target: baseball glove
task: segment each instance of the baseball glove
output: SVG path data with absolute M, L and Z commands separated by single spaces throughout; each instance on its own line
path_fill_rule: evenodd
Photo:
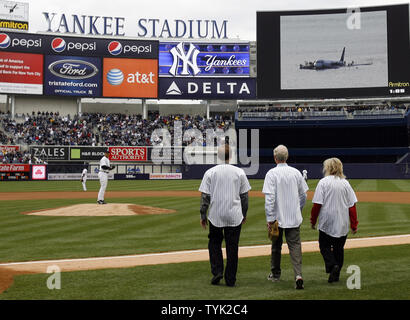
M 271 226 L 270 230 L 268 230 L 268 238 L 272 241 L 276 241 L 276 240 L 279 236 L 279 231 L 278 222 L 276 219 Z

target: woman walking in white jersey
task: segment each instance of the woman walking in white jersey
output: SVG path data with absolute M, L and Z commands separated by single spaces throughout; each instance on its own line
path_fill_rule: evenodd
M 318 218 L 319 240 L 319 245 L 325 264 L 326 273 L 329 273 L 328 283 L 339 281 L 340 272 L 342 268 L 344 259 L 344 247 L 349 229 L 349 221 L 352 232 L 356 234 L 358 225 L 356 207 L 357 198 L 352 188 L 343 173 L 343 166 L 341 161 L 337 158 L 331 158 L 324 161 L 323 166 L 323 172 L 325 177 L 320 180 L 316 188 L 312 202 L 313 206 L 311 212 L 311 225 L 314 230 Z

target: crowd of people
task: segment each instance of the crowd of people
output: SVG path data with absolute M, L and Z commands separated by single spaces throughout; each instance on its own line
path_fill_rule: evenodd
M 233 122 L 232 117 L 225 117 L 217 115 L 208 119 L 199 115 L 161 115 L 157 112 L 149 113 L 148 119 L 144 119 L 138 114 L 134 115 L 114 113 L 107 114 L 99 113 L 84 113 L 80 115 L 61 115 L 57 112 L 33 112 L 29 114 L 25 114 L 14 120 L 9 113 L 0 113 L 0 145 L 76 145 L 99 146 L 150 146 L 160 144 L 164 138 L 156 129 L 165 129 L 169 132 L 172 143 L 185 146 L 193 142 L 192 140 L 186 141 L 179 135 L 174 135 L 176 124 L 184 132 L 189 129 L 197 129 L 202 135 L 201 145 L 206 145 L 206 136 L 209 130 L 213 131 L 218 130 L 224 132 L 230 128 Z M 6 156 L 2 155 L 0 161 L 15 162 L 15 160 L 28 162 L 30 156 L 11 152 Z
M 266 115 L 268 119 L 270 114 L 276 119 L 299 118 L 306 118 L 313 113 L 318 116 L 323 115 L 330 115 L 331 113 L 344 115 L 347 117 L 358 112 L 374 113 L 391 112 L 400 112 L 405 113 L 409 107 L 403 104 L 391 105 L 385 104 L 387 105 L 365 105 L 343 106 L 297 106 L 299 105 L 285 107 L 281 106 L 265 106 L 261 107 L 255 106 L 241 106 L 238 110 L 238 114 L 239 118 L 246 118 L 250 114 L 260 113 Z

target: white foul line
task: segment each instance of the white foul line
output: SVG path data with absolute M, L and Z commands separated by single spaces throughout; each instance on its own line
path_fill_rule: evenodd
M 54 263 L 75 262 L 97 261 L 102 260 L 124 259 L 162 256 L 173 255 L 188 254 L 207 253 L 209 249 L 199 249 L 197 250 L 193 250 L 179 251 L 156 253 L 142 254 L 132 255 L 116 256 L 104 257 L 82 258 L 71 259 L 51 260 L 29 261 L 23 262 L 1 263 L 0 267 L 4 267 L 20 265 L 39 264 L 50 264 Z M 365 241 L 389 239 L 402 238 L 410 237 L 410 234 L 405 234 L 403 235 L 382 236 L 378 237 L 356 238 L 348 239 L 347 242 Z M 268 245 L 243 246 L 238 249 L 253 249 L 270 248 L 271 246 L 270 244 Z M 302 245 L 317 244 L 319 241 L 307 241 L 302 243 Z

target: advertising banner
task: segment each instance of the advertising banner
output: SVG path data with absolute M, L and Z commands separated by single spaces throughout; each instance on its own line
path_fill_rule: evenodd
M 20 146 L 16 145 L 0 145 L 0 152 L 5 153 L 18 151 L 20 150 Z
M 104 155 L 104 151 L 107 149 L 104 147 L 70 147 L 70 160 L 86 160 L 84 161 L 93 160 L 100 160 Z
M 38 53 L 42 54 L 45 52 L 47 36 L 40 35 L 34 34 L 5 32 L 0 32 L 0 51 L 26 52 L 27 53 Z
M 256 98 L 256 78 L 159 78 L 159 99 L 201 99 L 205 100 L 210 99 L 220 99 L 224 100 L 231 99 L 239 99 L 243 100 Z
M 45 56 L 44 94 L 49 95 L 77 96 L 86 97 L 96 97 L 101 96 L 102 87 L 101 84 L 101 58 L 67 56 Z
M 28 33 L 8 32 L 0 32 L 0 51 L 9 51 L 33 53 L 41 53 L 47 55 L 80 56 L 113 57 L 147 59 L 158 59 L 158 50 L 159 42 L 147 40 L 129 40 L 110 38 L 72 37 L 32 34 Z
M 30 170 L 30 165 L 28 164 L 0 164 L 0 172 L 29 172 Z
M 159 77 L 185 77 L 189 76 L 194 77 L 248 77 L 250 74 L 250 47 L 249 43 L 210 43 L 170 42 L 161 42 L 159 45 Z
M 149 175 L 149 179 L 152 180 L 173 180 L 178 179 L 176 180 L 182 179 L 182 173 L 150 173 Z
M 109 147 L 110 154 L 109 159 L 111 161 L 147 161 L 147 148 L 145 147 Z
M 47 179 L 50 180 L 73 180 L 80 181 L 81 179 L 81 173 L 49 173 Z M 88 173 L 87 176 L 87 180 L 99 180 L 98 173 Z M 113 174 L 112 172 L 108 174 L 108 179 L 113 181 L 114 177 L 114 172 Z
M 0 93 L 32 94 L 43 94 L 43 56 L 39 54 L 32 54 L 9 52 L 0 52 Z
M 46 166 L 47 165 L 33 165 L 32 168 L 32 174 L 31 176 L 32 180 L 45 180 L 47 179 Z
M 30 151 L 32 158 L 35 157 L 39 159 L 46 160 L 69 160 L 69 147 L 67 146 L 30 146 Z
M 158 61 L 151 59 L 132 59 L 110 58 L 103 58 L 103 97 L 118 97 L 141 98 L 157 98 L 158 94 Z

